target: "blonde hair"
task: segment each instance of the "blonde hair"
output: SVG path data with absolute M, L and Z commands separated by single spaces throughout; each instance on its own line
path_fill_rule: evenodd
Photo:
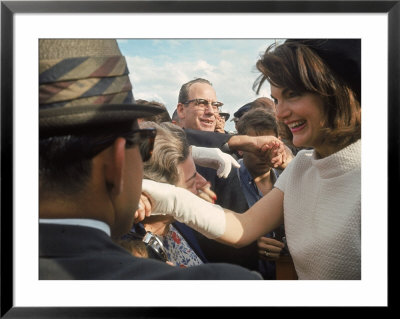
M 185 161 L 188 157 L 190 153 L 190 146 L 186 138 L 185 132 L 179 127 L 174 124 L 166 122 L 158 124 L 154 122 L 147 121 L 140 123 L 140 128 L 156 128 L 157 130 L 152 156 L 148 161 L 144 163 L 144 177 L 159 182 L 163 182 L 175 185 L 178 183 L 179 179 L 178 165 Z

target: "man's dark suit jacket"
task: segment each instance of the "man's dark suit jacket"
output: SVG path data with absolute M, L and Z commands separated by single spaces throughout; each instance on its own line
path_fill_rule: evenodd
M 39 224 L 39 279 L 60 280 L 70 280 L 74 279 L 83 280 L 114 280 L 126 279 L 131 280 L 135 279 L 142 280 L 162 280 L 166 279 L 175 280 L 206 280 L 233 279 L 249 280 L 262 279 L 259 275 L 236 265 L 222 264 L 207 264 L 186 268 L 175 267 L 154 259 L 140 258 L 132 256 L 129 252 L 115 244 L 107 234 L 100 230 L 91 227 L 49 224 Z
M 238 213 L 244 213 L 249 207 L 246 199 L 241 188 L 236 169 L 232 169 L 227 179 L 216 176 L 216 170 L 196 165 L 197 171 L 207 180 L 211 183 L 211 188 L 217 195 L 217 199 L 216 203 L 222 207 Z M 216 242 L 207 238 L 201 234 L 193 230 L 203 252 L 209 262 L 226 262 L 236 264 L 254 270 L 258 270 L 258 254 L 257 243 L 254 242 L 247 246 L 242 248 L 236 248 Z M 223 151 L 229 153 L 224 146 L 233 135 L 214 132 L 209 132 L 190 129 L 185 129 L 185 131 L 189 144 L 201 147 L 219 148 Z

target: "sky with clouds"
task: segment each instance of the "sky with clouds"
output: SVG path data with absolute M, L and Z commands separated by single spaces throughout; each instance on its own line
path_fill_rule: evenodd
M 258 96 L 252 88 L 254 82 L 260 74 L 256 69 L 255 64 L 259 57 L 271 43 L 275 42 L 275 39 L 118 39 L 118 43 L 122 53 L 126 58 L 130 74 L 135 99 L 154 100 L 165 104 L 171 116 L 176 107 L 179 90 L 182 84 L 198 77 L 205 78 L 212 83 L 216 91 L 218 100 L 224 103 L 222 110 L 231 114 L 226 126 L 226 130 L 234 130 L 234 125 L 231 121 L 234 112 L 241 106 L 261 96 L 269 96 L 270 92 L 269 85 L 265 82 Z

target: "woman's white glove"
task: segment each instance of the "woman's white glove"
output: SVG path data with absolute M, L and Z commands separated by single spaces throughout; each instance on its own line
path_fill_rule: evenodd
M 231 170 L 232 165 L 237 168 L 240 167 L 239 163 L 230 155 L 221 151 L 220 149 L 216 148 L 212 148 L 200 147 L 192 146 L 192 155 L 194 162 L 198 165 L 215 169 L 217 170 L 217 176 L 220 177 L 227 178 Z
M 180 222 L 184 223 L 211 239 L 219 238 L 225 231 L 225 212 L 220 206 L 210 203 L 202 199 L 185 189 L 164 183 L 160 183 L 145 179 L 143 179 L 142 186 L 142 192 L 150 197 L 152 206 L 152 215 L 158 215 L 162 214 L 171 215 Z

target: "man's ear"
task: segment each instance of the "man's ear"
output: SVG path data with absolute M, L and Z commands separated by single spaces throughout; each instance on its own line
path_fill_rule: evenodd
M 123 173 L 125 162 L 125 149 L 126 139 L 119 137 L 114 142 L 109 151 L 109 157 L 107 165 L 105 167 L 105 176 L 107 184 L 111 187 L 111 192 L 114 194 L 118 194 L 122 192 L 123 188 Z
M 184 119 L 185 117 L 185 107 L 182 103 L 178 103 L 177 106 L 177 112 L 178 116 L 180 119 Z

